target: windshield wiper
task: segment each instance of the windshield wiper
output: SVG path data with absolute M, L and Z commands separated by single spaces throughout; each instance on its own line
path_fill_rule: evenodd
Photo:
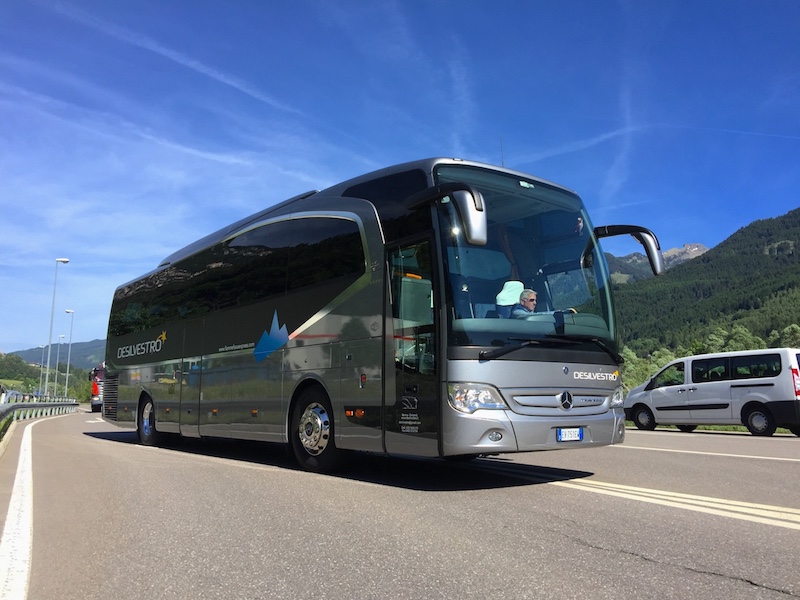
M 484 360 L 490 360 L 495 359 L 522 348 L 535 345 L 564 345 L 579 344 L 588 342 L 596 344 L 612 358 L 616 363 L 620 365 L 624 363 L 623 357 L 601 339 L 595 336 L 587 335 L 557 335 L 549 334 L 543 338 L 507 338 L 511 341 L 521 342 L 516 344 L 499 347 L 491 350 L 487 350 L 479 352 L 479 359 Z
M 522 348 L 534 345 L 549 344 L 549 345 L 560 344 L 580 343 L 584 340 L 577 340 L 563 339 L 557 336 L 548 336 L 550 337 L 537 339 L 521 338 L 507 338 L 511 341 L 516 341 L 520 342 L 519 344 L 509 345 L 479 352 L 479 359 L 484 360 L 490 360 L 495 359 Z
M 616 363 L 620 365 L 624 363 L 624 358 L 601 339 L 595 336 L 587 335 L 556 335 L 548 334 L 547 338 L 553 340 L 563 340 L 567 342 L 572 342 L 576 343 L 585 342 L 591 342 L 596 344 L 610 356 Z

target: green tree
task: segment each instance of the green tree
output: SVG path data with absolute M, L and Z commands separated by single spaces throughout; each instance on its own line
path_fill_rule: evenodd
M 675 359 L 676 355 L 670 350 L 665 348 L 660 348 L 654 351 L 644 358 L 640 358 L 631 348 L 623 347 L 621 354 L 625 362 L 621 368 L 623 384 L 627 391 L 639 385 L 665 365 Z
M 767 343 L 769 347 L 774 348 L 783 347 L 800 348 L 800 325 L 796 324 L 791 324 L 780 331 L 772 330 L 768 337 Z
M 706 337 L 704 341 L 692 344 L 692 354 L 723 352 L 758 349 L 767 347 L 763 339 L 755 335 L 748 329 L 744 326 L 740 324 L 735 324 L 729 329 L 725 329 L 720 327 Z
M 621 370 L 623 384 L 627 391 L 640 384 L 650 375 L 648 361 L 637 356 L 631 348 L 624 346 L 620 353 L 624 360 Z

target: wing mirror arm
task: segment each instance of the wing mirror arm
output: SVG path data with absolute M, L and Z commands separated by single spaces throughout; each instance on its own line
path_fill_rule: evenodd
M 594 233 L 596 238 L 609 237 L 628 234 L 635 238 L 644 248 L 652 270 L 655 275 L 659 275 L 663 273 L 665 269 L 664 260 L 657 237 L 652 231 L 641 226 L 629 225 L 612 225 L 608 226 L 594 227 Z

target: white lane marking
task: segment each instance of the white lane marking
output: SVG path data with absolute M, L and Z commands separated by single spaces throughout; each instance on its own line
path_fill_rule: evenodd
M 644 488 L 640 488 L 589 480 L 576 480 L 568 482 L 564 481 L 548 482 L 554 485 L 587 491 L 676 508 L 720 516 L 790 529 L 800 530 L 800 510 L 791 508 L 751 503 Z
M 698 451 L 644 447 L 639 447 L 623 444 L 617 444 L 610 447 L 616 448 L 637 450 L 641 450 L 676 453 L 701 455 L 712 456 L 737 458 L 761 460 L 773 461 L 796 462 L 800 462 L 800 459 L 794 458 L 771 457 L 750 455 L 723 453 L 718 453 Z
M 24 600 L 27 596 L 29 581 L 32 546 L 33 518 L 32 428 L 42 422 L 68 416 L 75 413 L 67 413 L 33 421 L 24 429 L 16 474 L 2 536 L 0 540 L 0 600 Z
M 19 600 L 27 597 L 32 542 L 32 511 L 33 507 L 32 484 L 32 458 L 31 429 L 40 421 L 36 421 L 26 427 L 23 436 L 15 479 L 2 537 L 0 541 L 0 600 Z
M 800 530 L 800 509 L 753 503 L 660 490 L 609 483 L 588 479 L 554 480 L 546 475 L 538 473 L 521 473 L 513 468 L 512 464 L 483 463 L 493 471 L 500 471 L 515 477 L 534 482 L 643 502 L 741 520 L 772 526 L 796 530 Z M 482 470 L 483 464 L 467 467 Z

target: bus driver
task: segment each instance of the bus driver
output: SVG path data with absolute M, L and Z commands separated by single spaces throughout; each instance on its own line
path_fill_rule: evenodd
M 537 294 L 534 290 L 528 289 L 524 289 L 520 295 L 519 302 L 512 307 L 511 312 L 512 318 L 525 318 L 533 314 L 535 310 L 537 301 Z

